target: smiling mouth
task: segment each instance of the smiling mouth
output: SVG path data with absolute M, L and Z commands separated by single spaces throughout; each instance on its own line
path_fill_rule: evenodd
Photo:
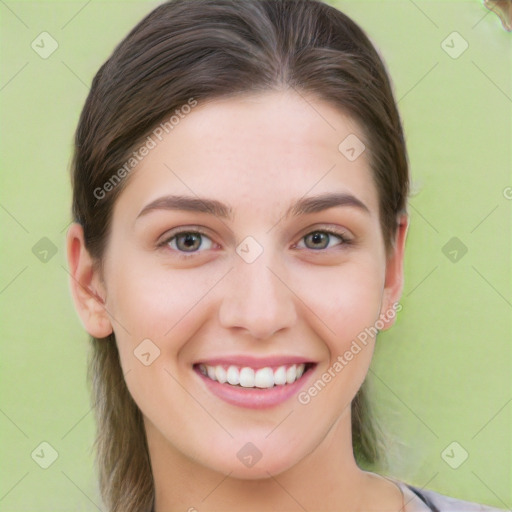
M 306 363 L 283 365 L 272 367 L 269 366 L 257 369 L 247 366 L 225 365 L 217 365 L 213 366 L 202 363 L 194 365 L 195 369 L 207 378 L 211 380 L 237 388 L 267 389 L 277 387 L 283 387 L 292 384 L 300 379 L 317 364 L 314 363 Z

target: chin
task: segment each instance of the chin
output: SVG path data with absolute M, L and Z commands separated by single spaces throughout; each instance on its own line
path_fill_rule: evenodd
M 251 442 L 241 443 L 240 449 L 237 442 L 237 449 L 233 451 L 229 450 L 218 454 L 218 458 L 214 456 L 209 461 L 205 461 L 205 465 L 218 472 L 240 480 L 260 480 L 275 476 L 288 470 L 301 460 L 297 456 L 297 452 L 289 453 L 285 453 L 273 447 L 264 448 L 260 451 Z M 226 452 L 230 454 L 229 458 L 226 458 Z

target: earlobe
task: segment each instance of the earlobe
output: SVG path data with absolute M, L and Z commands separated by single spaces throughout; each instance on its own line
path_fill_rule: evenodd
M 403 274 L 403 268 L 405 245 L 409 222 L 407 215 L 403 214 L 397 219 L 398 225 L 392 251 L 387 259 L 386 270 L 386 277 L 382 305 L 380 315 L 380 319 L 384 324 L 383 330 L 389 329 L 394 324 L 397 310 L 401 309 L 398 304 L 402 294 L 404 277 Z
M 86 331 L 92 336 L 98 338 L 106 338 L 113 330 L 105 305 L 106 292 L 101 277 L 94 265 L 94 261 L 85 247 L 83 229 L 79 223 L 73 223 L 70 227 L 67 234 L 67 255 L 70 277 L 70 289 L 77 312 Z

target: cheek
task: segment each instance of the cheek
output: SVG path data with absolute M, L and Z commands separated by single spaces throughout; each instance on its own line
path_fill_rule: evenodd
M 333 423 L 350 403 L 366 377 L 372 359 L 375 342 L 375 331 L 372 329 L 379 317 L 384 283 L 384 274 L 378 265 L 358 265 L 354 264 L 326 272 L 321 277 L 317 271 L 314 276 L 303 276 L 302 283 L 307 304 L 311 311 L 310 320 L 318 326 L 318 332 L 330 355 L 321 365 L 317 379 L 298 396 L 299 403 L 306 405 L 314 402 L 319 410 L 325 410 Z M 315 286 L 307 287 L 308 283 Z
M 384 281 L 384 271 L 376 264 L 364 264 L 364 260 L 337 267 L 332 267 L 321 271 L 305 272 L 300 279 L 301 297 L 305 297 L 305 302 L 324 324 L 325 340 L 330 346 L 331 351 L 335 350 L 340 351 L 363 331 L 368 327 L 372 326 L 379 317 L 383 293 Z
M 143 261 L 137 262 L 126 258 L 116 268 L 108 283 L 107 308 L 112 318 L 121 352 L 128 350 L 131 352 L 143 340 L 149 338 L 162 350 L 177 351 L 185 340 L 182 340 L 184 330 L 193 329 L 194 318 L 197 322 L 196 312 L 215 283 L 223 274 L 209 268 L 188 270 L 165 269 L 162 265 Z
M 144 414 L 149 417 L 175 410 L 182 410 L 191 405 L 178 382 L 185 378 L 189 368 L 176 364 L 181 358 L 181 350 L 191 338 L 198 327 L 198 316 L 203 314 L 204 299 L 212 285 L 212 272 L 207 276 L 198 271 L 197 275 L 190 271 L 178 271 L 141 263 L 137 266 L 133 261 L 129 264 L 123 262 L 111 276 L 109 300 L 106 306 L 114 319 L 116 340 L 126 383 L 131 395 Z
M 316 419 L 321 415 L 326 424 L 333 425 L 349 407 L 357 392 L 366 378 L 373 354 L 375 339 L 369 328 L 374 325 L 379 316 L 384 278 L 377 266 L 348 265 L 326 274 L 322 279 L 315 279 L 315 287 L 310 289 L 308 296 L 308 306 L 322 321 L 316 321 L 318 332 L 329 353 L 328 357 L 319 366 L 317 376 L 297 395 L 297 401 L 307 410 L 316 411 L 309 416 Z

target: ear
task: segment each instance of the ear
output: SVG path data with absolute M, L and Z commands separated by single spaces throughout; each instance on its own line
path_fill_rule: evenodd
M 383 330 L 389 329 L 394 324 L 396 316 L 396 312 L 401 309 L 399 302 L 402 294 L 404 277 L 403 276 L 403 265 L 406 239 L 409 223 L 409 218 L 405 214 L 398 217 L 398 225 L 392 249 L 387 258 L 386 269 L 386 274 L 383 297 L 380 315 L 380 319 L 384 325 Z
M 67 232 L 67 254 L 70 276 L 70 289 L 77 312 L 86 331 L 92 336 L 98 338 L 104 338 L 111 334 L 113 330 L 105 305 L 106 291 L 103 284 L 101 276 L 93 264 L 93 260 L 85 246 L 83 228 L 79 223 L 73 223 Z

